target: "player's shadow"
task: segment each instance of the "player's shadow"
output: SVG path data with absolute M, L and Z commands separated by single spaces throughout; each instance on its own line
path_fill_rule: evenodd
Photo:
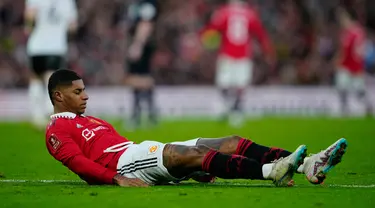
M 221 182 L 223 181 L 212 183 L 200 183 L 192 181 L 185 181 L 187 182 L 182 182 L 178 184 L 166 185 L 167 186 L 186 187 L 207 187 L 212 188 L 216 187 L 220 188 L 224 187 L 235 188 L 293 188 L 293 187 L 276 187 L 274 184 L 270 183 L 256 183 L 236 182 Z M 303 188 L 311 188 L 316 187 L 316 186 L 305 184 L 301 184 L 299 185 L 295 185 L 294 187 Z M 323 188 L 325 187 L 323 186 L 319 186 Z
M 207 183 L 189 182 L 180 182 L 182 183 L 172 185 L 172 186 L 185 187 L 226 187 L 233 187 L 258 188 L 274 188 L 276 187 L 272 184 L 259 184 L 245 183 L 227 182 L 223 182 Z

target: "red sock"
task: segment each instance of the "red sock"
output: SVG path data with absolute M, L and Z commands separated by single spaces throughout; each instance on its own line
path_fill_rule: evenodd
M 216 176 L 220 178 L 229 179 L 235 179 L 239 178 L 246 179 L 263 179 L 262 169 L 262 165 L 256 161 L 240 155 L 229 155 L 223 154 L 213 150 L 210 150 L 206 155 L 203 161 L 202 166 L 202 170 L 206 172 Z
M 291 154 L 291 152 L 279 148 L 262 146 L 250 140 L 245 139 L 241 139 L 238 144 L 236 152 L 236 154 L 244 156 L 255 160 L 261 164 L 269 163 L 281 157 L 285 157 Z

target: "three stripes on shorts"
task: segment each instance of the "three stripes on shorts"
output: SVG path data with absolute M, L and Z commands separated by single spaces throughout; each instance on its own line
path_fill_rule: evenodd
M 139 160 L 135 161 L 132 163 L 127 164 L 122 167 L 121 168 L 116 170 L 122 175 L 135 172 L 135 171 L 144 169 L 148 168 L 157 167 L 157 157 L 153 157 L 155 158 L 150 158 L 142 160 Z

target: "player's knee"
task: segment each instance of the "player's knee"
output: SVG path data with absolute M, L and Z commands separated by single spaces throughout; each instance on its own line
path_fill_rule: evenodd
M 222 144 L 219 150 L 221 152 L 227 154 L 234 154 L 236 151 L 239 143 L 242 138 L 242 137 L 235 135 L 231 135 L 233 136 L 228 136 Z
M 198 146 L 194 146 L 190 147 L 190 149 L 189 153 L 193 158 L 200 159 L 201 157 L 203 158 L 211 149 L 205 145 L 196 145 Z
M 210 148 L 205 145 L 196 145 L 198 146 L 193 146 L 192 150 L 196 153 L 195 154 L 199 155 L 203 155 L 203 156 L 211 150 Z
M 164 164 L 166 167 L 177 168 L 175 167 L 186 168 L 192 168 L 200 166 L 202 161 L 203 161 L 205 155 L 209 152 L 210 148 L 204 145 L 191 146 L 179 145 L 167 144 L 163 151 Z
M 231 135 L 233 136 L 229 136 L 229 140 L 233 143 L 237 143 L 243 138 L 241 136 L 235 135 Z
M 194 146 L 188 147 L 189 149 L 186 155 L 185 166 L 188 168 L 192 168 L 197 167 L 197 168 L 201 167 L 201 165 L 206 155 L 211 149 L 208 147 L 204 145 L 196 145 L 198 146 Z

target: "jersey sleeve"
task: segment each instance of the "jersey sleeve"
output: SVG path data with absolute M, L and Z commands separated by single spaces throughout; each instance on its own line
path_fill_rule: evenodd
M 211 17 L 209 24 L 209 28 L 212 29 L 214 29 L 220 31 L 224 30 L 225 22 L 225 17 L 224 13 L 222 9 L 218 9 L 220 10 L 214 12 Z
M 254 14 L 249 24 L 249 32 L 254 35 L 258 40 L 263 51 L 265 53 L 269 55 L 274 55 L 273 52 L 273 50 L 270 39 L 257 14 L 254 11 Z
M 354 37 L 353 44 L 353 53 L 355 58 L 359 60 L 363 59 L 365 56 L 366 51 L 366 47 L 365 40 L 366 40 L 364 34 L 360 33 Z
M 53 157 L 71 170 L 82 178 L 86 179 L 90 179 L 91 185 L 94 181 L 97 183 L 109 184 L 113 184 L 112 178 L 118 173 L 106 168 L 85 157 L 78 146 L 73 139 L 69 133 L 60 127 L 53 127 L 46 136 L 46 142 L 47 148 L 49 152 Z

